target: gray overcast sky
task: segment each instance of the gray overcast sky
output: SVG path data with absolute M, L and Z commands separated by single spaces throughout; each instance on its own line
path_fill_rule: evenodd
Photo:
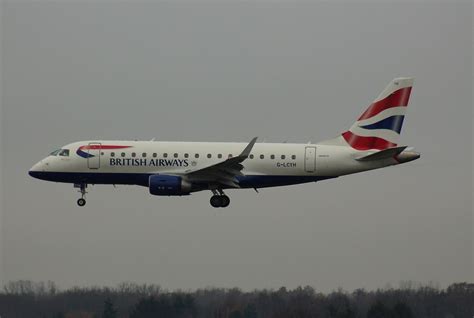
M 472 149 L 473 145 L 472 2 L 315 2 L 305 1 L 219 2 L 103 2 L 3 1 L 1 7 L 2 109 L 1 115 L 2 205 L 0 243 L 0 281 L 21 279 L 52 280 L 63 286 L 100 284 L 112 285 L 126 280 L 161 284 L 165 288 L 238 287 L 245 289 L 306 285 L 325 291 L 337 288 L 374 288 L 409 280 L 438 283 L 443 287 L 455 281 L 473 281 Z M 69 142 L 88 139 L 145 139 L 207 141 L 247 141 L 255 135 L 272 142 L 314 142 L 334 137 L 349 127 L 374 97 L 396 76 L 415 76 L 415 84 L 401 143 L 416 146 L 423 158 L 409 164 L 318 183 L 271 189 L 230 191 L 231 208 L 217 211 L 209 206 L 210 193 L 204 192 L 181 198 L 152 197 L 144 187 L 93 186 L 85 208 L 76 207 L 77 194 L 70 185 L 43 182 L 29 177 L 26 171 L 49 152 Z

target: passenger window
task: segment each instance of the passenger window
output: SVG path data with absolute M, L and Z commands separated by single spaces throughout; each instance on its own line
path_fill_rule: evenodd
M 125 153 L 123 151 L 121 154 L 121 157 L 125 157 Z
M 153 153 L 153 158 L 156 158 L 157 157 L 157 153 Z
M 184 158 L 188 158 L 189 156 L 188 152 L 187 154 L 186 152 L 184 155 Z
M 166 158 L 167 158 L 168 154 L 167 153 L 163 153 L 163 157 Z
M 178 158 L 178 153 L 174 153 L 174 158 Z
M 131 157 L 136 157 L 136 153 L 134 152 L 133 151 L 131 155 L 133 156 Z
M 146 153 L 142 153 L 142 157 L 146 158 L 145 157 L 148 155 Z
M 285 155 L 281 155 L 281 159 L 285 159 L 287 157 Z
M 218 154 L 218 158 L 222 158 L 222 154 Z
M 103 152 L 101 152 L 101 156 L 104 156 L 106 154 Z
M 270 157 L 271 159 L 275 159 L 275 155 L 272 154 Z
M 250 159 L 253 159 L 254 157 L 253 153 L 252 155 L 251 153 L 249 156 Z
M 195 156 L 195 158 L 199 158 L 199 154 L 196 153 Z
M 262 153 L 260 156 L 260 159 L 264 159 L 264 155 Z
M 295 160 L 296 159 L 296 155 L 292 155 L 292 159 Z
M 211 154 L 207 154 L 207 158 L 211 158 L 213 156 Z
M 110 156 L 113 157 L 115 157 L 115 153 L 113 152 L 111 152 Z

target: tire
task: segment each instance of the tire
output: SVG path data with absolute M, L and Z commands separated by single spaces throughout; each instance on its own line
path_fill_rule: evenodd
M 212 207 L 216 208 L 221 207 L 222 203 L 222 201 L 221 196 L 215 195 L 210 198 L 210 203 Z
M 82 207 L 86 204 L 86 200 L 82 198 L 78 199 L 77 202 L 78 206 Z
M 225 207 L 229 206 L 230 202 L 230 198 L 226 195 L 222 195 L 224 196 L 221 196 L 221 207 L 225 208 Z

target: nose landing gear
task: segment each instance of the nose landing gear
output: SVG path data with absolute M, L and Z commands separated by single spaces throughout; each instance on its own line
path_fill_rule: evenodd
M 212 190 L 213 194 L 214 194 L 210 199 L 210 203 L 212 207 L 217 208 L 221 207 L 225 207 L 229 206 L 230 202 L 230 198 L 221 190 Z
M 81 193 L 81 199 L 80 197 L 77 201 L 78 206 L 83 207 L 86 203 L 85 196 L 87 192 L 86 190 L 87 186 L 87 184 L 75 184 L 74 187 L 76 188 L 80 188 L 79 192 Z

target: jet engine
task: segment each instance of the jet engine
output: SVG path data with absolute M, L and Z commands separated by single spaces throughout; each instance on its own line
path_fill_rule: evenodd
M 153 175 L 149 177 L 149 191 L 152 195 L 169 196 L 177 196 L 186 195 L 190 194 L 191 190 L 191 184 L 180 176 L 164 175 Z

